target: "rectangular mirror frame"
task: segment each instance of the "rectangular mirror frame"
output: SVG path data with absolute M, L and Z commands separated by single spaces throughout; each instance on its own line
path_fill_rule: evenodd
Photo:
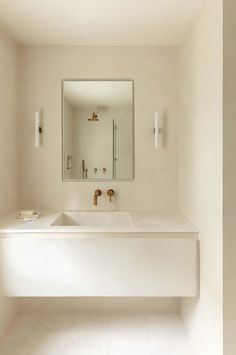
M 62 146 L 61 153 L 61 157 L 62 157 L 61 161 L 62 165 L 61 169 L 62 177 L 62 182 L 98 182 L 96 183 L 105 182 L 113 182 L 121 181 L 125 182 L 134 181 L 135 177 L 135 124 L 134 120 L 135 114 L 134 106 L 135 108 L 134 101 L 134 80 L 132 79 L 100 79 L 68 78 L 64 78 L 62 79 L 61 80 L 61 141 L 61 148 Z M 64 163 L 65 165 L 64 156 L 64 134 L 63 136 L 64 128 L 64 83 L 67 81 L 112 81 L 116 82 L 123 81 L 130 81 L 132 84 L 132 142 L 133 140 L 132 149 L 133 160 L 132 165 L 132 176 L 131 178 L 123 179 L 69 179 L 64 177 Z

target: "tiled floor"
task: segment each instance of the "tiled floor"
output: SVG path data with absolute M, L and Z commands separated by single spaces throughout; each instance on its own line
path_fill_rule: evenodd
M 181 321 L 176 315 L 153 315 L 147 314 L 143 315 L 121 314 L 85 314 L 61 313 L 63 314 L 45 315 L 19 315 L 15 322 L 4 338 L 0 343 L 0 354 L 3 355 L 190 355 L 187 342 Z

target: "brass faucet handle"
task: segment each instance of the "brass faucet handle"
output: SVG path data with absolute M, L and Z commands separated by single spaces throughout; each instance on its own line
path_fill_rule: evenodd
M 108 197 L 109 195 L 110 201 L 111 203 L 112 201 L 112 197 L 113 197 L 115 193 L 113 189 L 109 189 L 107 192 Z

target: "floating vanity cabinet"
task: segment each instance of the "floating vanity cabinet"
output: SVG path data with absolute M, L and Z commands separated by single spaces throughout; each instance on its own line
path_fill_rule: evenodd
M 190 235 L 152 235 L 146 234 L 140 235 L 94 234 L 83 233 L 59 234 L 37 234 L 20 235 L 15 234 L 0 238 L 0 249 L 3 253 L 1 260 L 1 274 L 3 289 L 1 293 L 8 296 L 134 296 L 189 297 L 196 296 L 198 292 L 197 280 L 198 270 L 198 240 Z

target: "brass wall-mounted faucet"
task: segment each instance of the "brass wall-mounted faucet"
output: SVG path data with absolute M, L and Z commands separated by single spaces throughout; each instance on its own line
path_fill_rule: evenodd
M 115 193 L 113 189 L 109 189 L 107 192 L 108 197 L 109 195 L 110 202 L 112 202 L 112 197 L 113 197 Z
M 98 190 L 95 190 L 94 195 L 94 201 L 93 199 L 94 203 L 93 202 L 94 206 L 97 206 L 98 197 L 102 195 L 102 191 L 100 189 L 96 189 Z

